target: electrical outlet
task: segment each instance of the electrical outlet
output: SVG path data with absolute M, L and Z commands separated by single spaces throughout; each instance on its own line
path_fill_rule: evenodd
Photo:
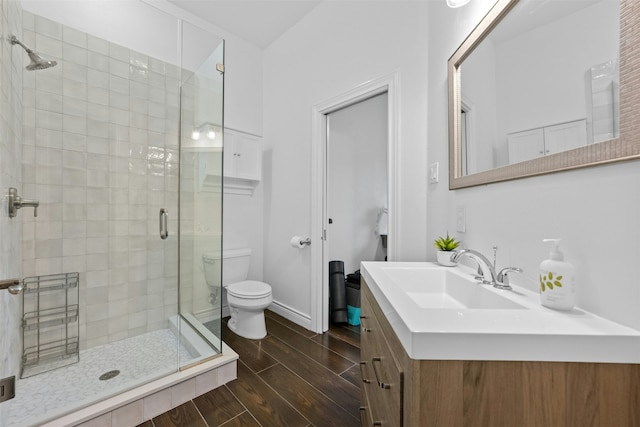
M 456 216 L 456 230 L 463 233 L 466 232 L 466 214 L 464 206 L 459 206 L 457 207 Z
M 439 162 L 432 163 L 429 169 L 429 183 L 438 183 L 439 181 Z

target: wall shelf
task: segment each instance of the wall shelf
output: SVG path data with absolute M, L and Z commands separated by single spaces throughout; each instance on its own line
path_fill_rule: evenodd
M 202 154 L 199 167 L 200 189 L 204 191 L 220 191 L 221 183 L 225 193 L 251 195 L 262 178 L 262 154 L 261 137 L 249 133 L 227 128 L 224 131 L 224 149 L 213 149 Z M 220 157 L 221 151 L 223 156 L 222 163 Z

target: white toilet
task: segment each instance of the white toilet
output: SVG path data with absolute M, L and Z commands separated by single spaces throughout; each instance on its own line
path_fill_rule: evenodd
M 230 310 L 231 318 L 228 323 L 229 328 L 238 335 L 250 339 L 262 339 L 267 335 L 264 314 L 264 310 L 272 303 L 272 290 L 270 285 L 260 281 L 246 280 L 248 272 L 251 254 L 251 248 L 223 251 L 223 264 L 222 283 L 227 292 L 227 300 Z M 219 254 L 211 253 L 206 253 L 202 255 L 206 281 L 212 293 L 215 293 L 216 285 L 219 280 Z

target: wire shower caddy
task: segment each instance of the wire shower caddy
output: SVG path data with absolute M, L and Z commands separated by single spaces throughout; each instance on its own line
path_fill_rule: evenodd
M 22 366 L 20 378 L 24 378 L 79 362 L 79 276 L 77 272 L 67 273 L 28 277 L 23 279 L 24 288 L 23 295 L 22 323 L 23 345 Z

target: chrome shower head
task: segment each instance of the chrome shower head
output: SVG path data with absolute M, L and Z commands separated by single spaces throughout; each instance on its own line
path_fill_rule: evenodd
M 39 54 L 34 51 L 30 49 L 21 42 L 14 36 L 12 34 L 10 41 L 12 45 L 18 44 L 26 51 L 30 59 L 30 64 L 25 67 L 28 71 L 46 69 L 57 65 L 57 62 L 53 60 L 46 60 L 42 58 Z

